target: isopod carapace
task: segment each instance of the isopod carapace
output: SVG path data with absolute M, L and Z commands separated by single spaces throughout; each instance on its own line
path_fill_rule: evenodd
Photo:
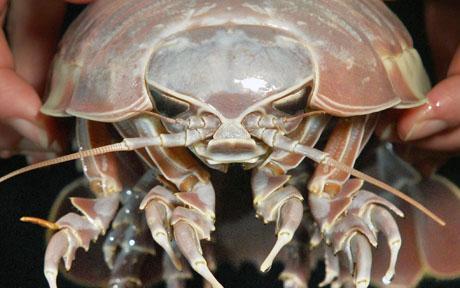
M 312 80 L 314 89 L 308 99 L 309 107 L 322 110 L 336 116 L 349 116 L 367 114 L 395 106 L 400 107 L 414 106 L 422 102 L 430 86 L 418 54 L 412 47 L 412 40 L 398 19 L 379 1 L 272 1 L 233 2 L 229 1 L 177 1 L 173 3 L 146 1 L 99 1 L 85 11 L 67 32 L 55 61 L 49 100 L 42 110 L 51 115 L 70 115 L 100 121 L 116 121 L 127 118 L 141 110 L 151 110 L 153 106 L 148 83 L 158 88 L 165 88 L 178 99 L 194 98 L 193 103 L 201 106 L 205 103 L 212 105 L 226 93 L 232 95 L 233 102 L 244 102 L 246 107 L 263 99 L 270 102 L 283 97 Z M 219 106 L 215 109 L 223 113 L 223 107 Z
M 271 251 L 259 263 L 262 271 L 267 271 L 281 251 L 292 251 L 281 257 L 286 267 L 281 277 L 287 287 L 306 287 L 310 262 L 299 256 L 308 244 L 294 233 L 299 229 L 307 231 L 311 247 L 320 247 L 327 266 L 324 284 L 368 286 L 371 280 L 372 257 L 371 246 L 377 247 L 379 231 L 385 236 L 390 256 L 381 277 L 385 285 L 392 281 L 402 240 L 394 215 L 403 216 L 403 212 L 391 202 L 363 188 L 364 180 L 384 189 L 415 205 L 442 225 L 444 221 L 404 194 L 384 183 L 352 168 L 374 131 L 380 111 L 390 108 L 410 108 L 424 103 L 430 84 L 420 59 L 405 28 L 380 0 L 262 1 L 117 1 L 99 0 L 87 8 L 66 32 L 54 62 L 49 88 L 49 96 L 42 110 L 47 115 L 77 117 L 77 135 L 80 152 L 28 167 L 1 179 L 32 169 L 81 157 L 85 174 L 97 199 L 72 198 L 72 203 L 82 214 L 68 213 L 53 223 L 31 218 L 27 220 L 58 230 L 50 240 L 45 257 L 45 274 L 51 287 L 55 287 L 59 263 L 63 257 L 66 268 L 70 270 L 77 247 L 89 248 L 90 243 L 117 223 L 119 202 L 127 180 L 124 172 L 130 161 L 120 161 L 109 152 L 135 151 L 145 166 L 137 175 L 140 203 L 127 201 L 124 205 L 138 205 L 145 215 L 152 239 L 165 250 L 167 267 L 164 278 L 171 287 L 184 287 L 188 265 L 205 278 L 213 288 L 222 287 L 212 273 L 213 253 L 201 247 L 201 240 L 211 240 L 216 218 L 216 196 L 209 168 L 226 172 L 231 164 L 239 164 L 252 171 L 251 186 L 256 216 L 266 223 L 275 222 L 277 238 Z M 142 280 L 134 273 L 114 278 L 127 287 L 143 287 Z M 114 267 L 113 256 L 120 242 L 109 242 L 104 247 L 108 267 Z M 302 164 L 306 157 L 317 164 L 310 175 Z M 314 148 L 322 135 L 328 135 L 323 151 Z M 113 127 L 122 141 L 114 144 Z M 125 232 L 116 225 L 112 236 Z M 174 269 L 186 271 L 173 274 Z

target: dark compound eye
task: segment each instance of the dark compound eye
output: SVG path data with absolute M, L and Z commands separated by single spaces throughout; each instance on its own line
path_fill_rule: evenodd
M 173 118 L 189 110 L 189 105 L 185 102 L 181 101 L 162 92 L 152 88 L 150 88 L 150 93 L 155 105 L 156 110 L 161 114 L 168 117 Z
M 284 113 L 291 115 L 295 115 L 305 111 L 307 105 L 308 97 L 311 91 L 311 87 L 307 87 L 285 97 L 277 101 L 273 102 L 273 107 L 277 110 Z

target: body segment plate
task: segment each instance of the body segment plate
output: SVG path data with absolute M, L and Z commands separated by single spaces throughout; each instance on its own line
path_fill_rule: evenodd
M 153 52 L 165 40 L 172 35 L 202 27 L 257 26 L 269 27 L 287 32 L 310 51 L 312 65 L 314 74 L 314 89 L 309 102 L 310 107 L 338 116 L 362 115 L 392 107 L 408 107 L 423 103 L 424 96 L 430 85 L 417 53 L 412 47 L 412 41 L 404 27 L 380 0 L 361 1 L 357 0 L 303 0 L 241 1 L 237 0 L 215 1 L 162 1 L 144 0 L 140 1 L 100 0 L 89 7 L 70 28 L 63 41 L 62 48 L 56 58 L 51 81 L 49 98 L 42 111 L 47 114 L 64 116 L 71 115 L 101 121 L 111 122 L 128 118 L 140 110 L 151 110 L 152 106 L 145 82 L 146 78 L 154 81 L 155 75 L 145 75 Z M 182 63 L 184 70 L 191 70 L 193 63 Z M 251 63 L 243 63 L 238 69 L 251 69 Z M 206 87 L 193 87 L 191 91 L 198 91 Z M 271 75 L 264 82 L 275 78 Z

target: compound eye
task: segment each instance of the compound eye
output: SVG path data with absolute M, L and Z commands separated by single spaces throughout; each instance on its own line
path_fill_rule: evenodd
M 188 111 L 190 107 L 188 103 L 177 99 L 166 94 L 160 91 L 151 88 L 150 91 L 156 110 L 161 114 L 170 118 L 174 118 L 183 113 Z
M 284 113 L 291 115 L 295 115 L 304 112 L 307 106 L 308 97 L 311 91 L 311 87 L 307 87 L 298 91 L 279 100 L 273 102 L 273 107 L 277 110 Z

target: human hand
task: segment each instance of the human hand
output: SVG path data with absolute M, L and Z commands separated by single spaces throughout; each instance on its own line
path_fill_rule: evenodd
M 431 49 L 437 77 L 442 80 L 437 83 L 427 95 L 427 103 L 419 107 L 403 111 L 399 110 L 394 110 L 384 114 L 382 118 L 383 122 L 377 130 L 378 134 L 391 141 L 396 142 L 404 141 L 409 142 L 418 148 L 435 151 L 452 153 L 460 152 L 460 22 L 458 16 L 460 12 L 460 2 L 455 0 L 427 0 L 426 5 L 426 14 L 427 34 Z M 390 123 L 398 123 L 391 127 Z
M 8 37 L 4 34 L 4 30 L 0 31 L 0 157 L 5 158 L 21 152 L 36 156 L 47 151 L 58 152 L 60 148 L 57 141 L 58 133 L 54 120 L 40 113 L 41 102 L 48 73 L 48 69 L 60 37 L 66 9 L 66 3 L 62 0 L 19 0 L 11 1 L 8 6 L 8 0 L 0 0 L 0 23 L 6 24 Z M 88 3 L 92 0 L 68 0 L 72 3 Z
M 387 112 L 381 117 L 382 121 L 377 129 L 377 133 L 386 140 L 394 142 L 409 142 L 413 148 L 429 150 L 443 156 L 434 158 L 445 158 L 449 154 L 460 152 L 460 22 L 458 16 L 460 12 L 460 2 L 453 0 L 426 0 L 426 15 L 427 35 L 431 49 L 437 77 L 442 80 L 437 83 L 427 95 L 427 103 L 417 108 L 405 110 L 392 110 Z
M 426 16 L 427 34 L 433 56 L 437 76 L 440 80 L 427 95 L 428 103 L 415 109 L 410 110 L 403 114 L 399 121 L 398 128 L 398 133 L 403 141 L 414 141 L 415 145 L 424 149 L 449 152 L 460 152 L 460 21 L 458 17 L 460 13 L 460 2 L 455 0 L 428 0 L 426 4 Z
M 412 141 L 417 147 L 432 150 L 451 152 L 460 152 L 460 45 L 447 73 L 447 77 L 434 86 L 432 90 L 427 94 L 428 102 L 422 106 L 407 111 L 400 117 L 397 129 L 399 137 L 404 141 Z

